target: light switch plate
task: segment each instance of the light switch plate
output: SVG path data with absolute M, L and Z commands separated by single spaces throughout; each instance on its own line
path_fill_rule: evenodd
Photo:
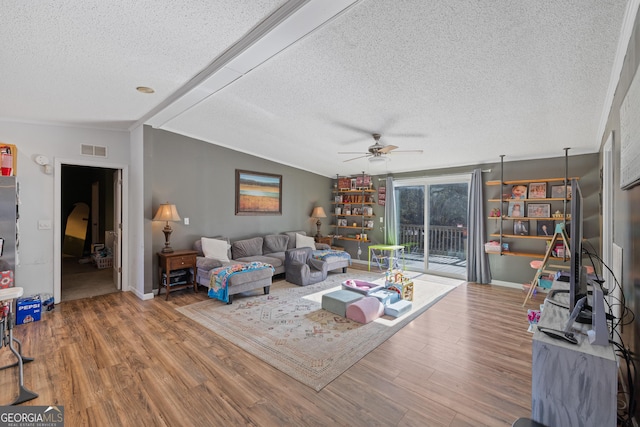
M 38 229 L 41 230 L 49 230 L 52 228 L 52 224 L 51 220 L 39 220 L 38 223 Z

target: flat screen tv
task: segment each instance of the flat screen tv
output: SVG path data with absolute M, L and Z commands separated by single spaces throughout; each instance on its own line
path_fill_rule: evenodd
M 570 269 L 569 280 L 570 285 L 569 294 L 569 307 L 571 313 L 577 302 L 588 294 L 587 283 L 587 278 L 582 263 L 583 217 L 583 199 L 577 179 L 571 179 L 571 193 L 570 208 L 571 218 L 569 230 Z

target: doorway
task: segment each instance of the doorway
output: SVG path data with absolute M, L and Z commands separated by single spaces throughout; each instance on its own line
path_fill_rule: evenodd
M 120 253 L 120 241 L 117 237 L 117 229 L 121 223 L 120 183 L 120 170 L 108 168 L 63 164 L 61 168 L 60 217 L 61 242 L 59 242 L 61 249 L 60 301 L 66 301 L 97 296 L 119 291 L 120 287 L 118 257 Z
M 394 183 L 398 244 L 405 246 L 405 265 L 408 270 L 420 271 L 449 277 L 466 278 L 467 246 L 467 226 L 468 194 L 470 177 L 466 175 L 457 175 L 406 180 L 399 180 Z

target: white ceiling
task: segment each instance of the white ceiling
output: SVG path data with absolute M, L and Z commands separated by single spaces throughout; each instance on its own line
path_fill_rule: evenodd
M 266 0 L 168 1 L 43 0 L 35 3 L 18 0 L 2 0 L 0 15 L 0 119 L 124 129 L 144 123 L 324 175 L 396 172 L 495 162 L 505 153 L 505 161 L 562 156 L 564 147 L 571 147 L 570 154 L 592 153 L 599 150 L 603 120 L 608 113 L 618 44 L 628 4 L 626 0 L 515 1 L 511 0 L 359 0 Z M 381 143 L 397 145 L 400 150 L 424 149 L 424 154 L 392 154 L 389 161 L 374 165 L 365 159 L 343 162 L 356 155 L 337 154 L 342 151 L 366 152 L 373 132 L 382 133 Z M 136 91 L 137 86 L 153 86 L 155 93 L 147 96 Z

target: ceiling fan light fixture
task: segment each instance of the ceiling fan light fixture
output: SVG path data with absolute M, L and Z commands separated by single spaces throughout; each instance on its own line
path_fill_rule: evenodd
M 389 160 L 389 158 L 385 156 L 372 156 L 368 158 L 368 161 L 371 163 L 380 163 L 385 162 Z

